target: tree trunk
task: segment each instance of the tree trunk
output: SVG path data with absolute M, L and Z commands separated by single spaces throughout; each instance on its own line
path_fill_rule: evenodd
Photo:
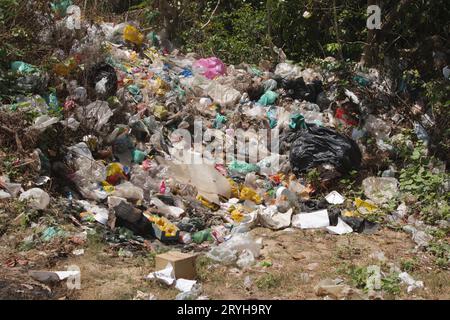
M 333 0 L 333 20 L 336 37 L 336 41 L 338 45 L 338 56 L 339 60 L 343 61 L 344 60 L 343 56 L 342 47 L 342 43 L 340 38 L 340 34 L 339 30 L 337 13 L 336 2 L 336 0 Z
M 266 3 L 267 24 L 267 30 L 269 38 L 271 39 L 272 35 L 272 0 L 267 0 Z

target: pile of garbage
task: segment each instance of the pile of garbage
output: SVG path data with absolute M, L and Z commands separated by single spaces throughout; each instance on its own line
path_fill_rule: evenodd
M 32 153 L 39 172 L 31 184 L 21 185 L 4 174 L 0 178 L 0 199 L 17 198 L 37 210 L 46 210 L 58 194 L 64 198 L 68 208 L 77 208 L 80 223 L 98 223 L 110 229 L 125 228 L 144 239 L 155 239 L 185 250 L 206 251 L 210 258 L 221 263 L 243 268 L 253 265 L 260 254 L 261 240 L 252 238 L 249 231 L 257 226 L 278 230 L 289 228 L 323 229 L 337 236 L 354 232 L 370 234 L 378 230 L 380 224 L 369 218 L 399 194 L 398 182 L 392 170 L 362 180 L 364 196 L 347 199 L 338 191 L 327 192 L 324 197 L 315 191 L 322 185 L 331 186 L 337 179 L 361 168 L 369 151 L 363 137 L 371 136 L 380 151 L 391 152 L 392 124 L 402 119 L 393 110 L 380 117 L 372 110 L 361 92 L 370 88 L 385 92 L 388 86 L 375 70 L 367 74 L 355 72 L 355 92 L 346 89 L 341 95 L 333 73 L 321 68 L 305 69 L 284 60 L 275 66 L 226 65 L 217 57 L 202 58 L 195 54 L 184 54 L 161 45 L 156 33 L 144 34 L 135 23 L 91 25 L 83 21 L 82 32 L 61 28 L 74 43 L 69 51 L 55 50 L 53 68 L 48 71 L 22 61 L 13 62 L 10 69 L 17 77 L 16 85 L 28 93 L 17 97 L 14 103 L 0 105 L 0 113 L 22 112 L 33 115 L 33 126 L 21 129 L 38 135 L 37 144 Z M 410 230 L 421 246 L 428 240 L 420 231 Z M 418 123 L 415 130 L 421 139 L 428 140 L 426 129 Z M 393 220 L 405 218 L 401 207 L 391 215 Z M 313 171 L 321 182 L 315 186 L 308 177 Z M 48 141 L 51 132 L 59 138 Z M 62 137 L 68 137 L 55 147 Z

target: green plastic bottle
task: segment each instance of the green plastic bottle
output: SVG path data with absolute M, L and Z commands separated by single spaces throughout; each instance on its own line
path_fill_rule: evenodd
M 212 236 L 211 235 L 211 229 L 207 228 L 209 229 L 207 229 L 200 231 L 197 232 L 192 235 L 192 239 L 194 243 L 200 244 L 206 241 L 212 241 L 214 240 Z

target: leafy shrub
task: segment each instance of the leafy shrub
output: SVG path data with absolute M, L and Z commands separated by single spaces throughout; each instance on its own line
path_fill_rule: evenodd
M 406 137 L 400 142 L 399 153 L 403 161 L 404 166 L 401 170 L 399 179 L 400 185 L 400 190 L 406 193 L 412 194 L 418 198 L 419 202 L 415 204 L 415 209 L 419 211 L 426 222 L 430 223 L 450 217 L 448 202 L 450 199 L 449 193 L 445 191 L 445 185 L 449 182 L 449 177 L 448 173 L 444 171 L 434 157 L 430 155 L 426 146 L 420 140 L 414 143 Z M 405 146 L 409 143 L 409 147 Z
M 196 20 L 192 28 L 182 33 L 181 37 L 185 43 L 185 47 L 188 51 L 192 51 L 200 53 L 206 56 L 212 55 L 217 56 L 229 63 L 238 64 L 242 62 L 257 63 L 262 59 L 267 59 L 270 55 L 270 40 L 267 35 L 266 16 L 264 11 L 256 9 L 249 5 L 244 5 L 237 10 L 232 12 L 223 12 L 212 18 L 209 24 L 202 28 L 203 23 L 199 20 Z

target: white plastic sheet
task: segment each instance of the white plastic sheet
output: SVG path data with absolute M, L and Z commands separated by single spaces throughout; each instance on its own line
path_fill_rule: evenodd
M 322 228 L 330 226 L 329 222 L 328 211 L 326 210 L 321 210 L 309 213 L 301 213 L 293 216 L 292 221 L 292 226 L 303 229 Z

